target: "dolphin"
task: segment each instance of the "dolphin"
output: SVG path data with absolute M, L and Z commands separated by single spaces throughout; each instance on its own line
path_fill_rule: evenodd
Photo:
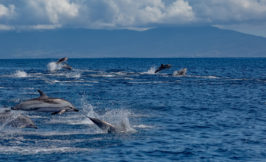
M 60 58 L 56 63 L 57 64 L 59 64 L 67 61 L 68 59 L 68 57 L 62 57 L 64 58 Z
M 68 70 L 72 70 L 72 67 L 65 62 L 68 60 L 68 57 L 64 57 L 60 59 L 56 62 L 57 65 L 61 65 L 61 67 L 67 69 Z
M 115 127 L 109 123 L 96 118 L 94 118 L 86 116 L 87 117 L 97 126 L 104 131 L 108 132 L 106 133 L 114 134 L 112 133 L 117 133 L 122 132 Z
M 123 125 L 123 129 L 119 129 L 111 124 L 107 122 L 96 118 L 90 117 L 84 114 L 83 115 L 91 120 L 97 127 L 106 132 L 110 134 L 118 133 L 122 133 L 125 132 L 126 128 L 127 127 Z
M 174 71 L 173 74 L 175 76 L 182 76 L 186 75 L 187 71 L 187 68 L 184 68 L 178 71 Z
M 171 65 L 169 64 L 161 64 L 161 66 L 154 72 L 156 73 L 162 70 L 171 68 Z
M 40 90 L 38 90 L 40 97 L 27 100 L 22 102 L 11 108 L 13 110 L 31 111 L 44 112 L 51 112 L 52 114 L 53 115 L 58 114 L 62 114 L 65 112 L 74 111 L 78 112 L 79 110 L 74 107 L 71 103 L 63 99 L 59 98 L 51 98 L 49 97 Z
M 4 124 L 11 127 L 20 128 L 33 128 L 37 129 L 37 127 L 32 120 L 28 117 L 24 115 L 21 115 L 21 114 L 17 116 L 13 114 L 12 114 L 10 110 L 5 110 L 5 111 L 0 113 L 0 123 L 3 124 Z
M 62 66 L 61 64 L 61 67 L 68 70 L 72 70 L 72 67 L 66 63 L 65 62 Z
M 122 133 L 123 133 L 127 132 L 126 125 L 123 123 L 121 123 L 121 127 L 117 128 L 119 127 L 116 127 L 113 125 L 107 122 L 96 118 L 90 117 L 84 114 L 82 115 L 84 115 L 88 118 L 99 128 L 109 134 Z

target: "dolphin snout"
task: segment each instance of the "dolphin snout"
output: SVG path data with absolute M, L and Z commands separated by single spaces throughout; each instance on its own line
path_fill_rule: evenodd
M 29 128 L 32 128 L 37 129 L 39 128 L 35 125 L 30 125 Z
M 70 111 L 71 110 L 75 112 L 79 112 L 79 110 L 78 109 L 74 107 L 70 107 Z

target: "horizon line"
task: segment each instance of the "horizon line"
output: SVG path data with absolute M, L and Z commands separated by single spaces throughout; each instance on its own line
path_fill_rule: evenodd
M 236 57 L 67 57 L 70 59 L 199 59 L 197 58 L 204 59 L 204 58 L 211 59 L 216 59 L 233 58 L 237 59 L 238 58 L 242 59 L 245 58 L 252 58 L 256 59 L 261 58 L 266 58 L 266 56 L 261 56 L 249 57 L 243 56 L 240 56 Z M 35 57 L 29 58 L 0 58 L 0 60 L 17 60 L 34 59 L 38 59 L 42 60 L 47 59 L 58 59 L 63 57 L 63 56 L 61 57 L 57 57 L 49 58 L 51 57 L 43 58 L 33 58 Z

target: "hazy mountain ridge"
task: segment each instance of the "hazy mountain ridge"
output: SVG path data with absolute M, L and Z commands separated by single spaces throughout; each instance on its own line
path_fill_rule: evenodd
M 227 30 L 223 30 L 212 27 L 167 27 L 163 28 L 159 28 L 143 31 L 121 30 L 98 30 L 76 29 L 39 30 L 29 31 L 0 31 L 0 58 L 44 58 L 68 56 L 71 57 L 266 57 L 266 38 L 249 35 Z

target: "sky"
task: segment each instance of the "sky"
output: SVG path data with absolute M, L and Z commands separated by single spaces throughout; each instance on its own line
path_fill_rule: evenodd
M 162 26 L 180 26 L 184 25 L 195 26 L 202 25 L 213 26 L 225 29 L 229 29 L 259 36 L 266 37 L 266 0 L 0 0 L 0 30 L 29 30 L 44 29 L 71 28 L 102 29 L 121 29 L 144 30 L 151 28 Z

